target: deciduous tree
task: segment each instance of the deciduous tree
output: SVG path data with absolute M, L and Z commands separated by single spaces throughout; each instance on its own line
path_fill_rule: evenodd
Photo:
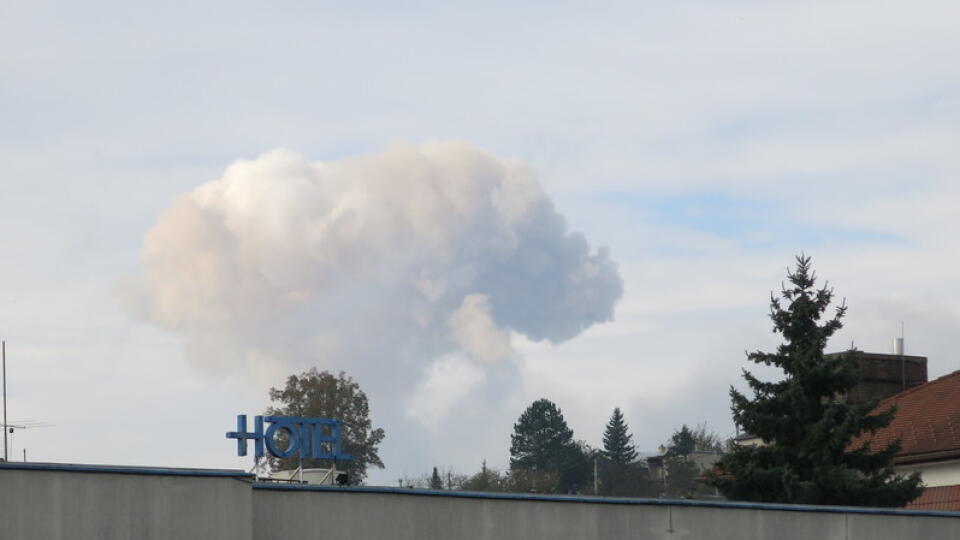
M 348 472 L 351 483 L 363 483 L 369 466 L 384 468 L 378 453 L 378 447 L 385 437 L 384 429 L 372 427 L 367 396 L 353 379 L 341 372 L 335 376 L 326 371 L 318 372 L 314 367 L 305 372 L 289 376 L 283 388 L 271 388 L 269 394 L 273 405 L 267 409 L 267 415 L 302 417 L 316 417 L 336 419 L 342 423 L 342 452 L 352 455 L 352 461 L 337 461 L 337 468 Z M 300 464 L 295 456 L 286 459 L 271 458 L 271 467 L 275 470 L 293 470 Z M 331 460 L 303 459 L 304 468 L 329 468 L 333 466 Z
M 468 491 L 497 492 L 509 491 L 509 481 L 497 469 L 488 468 L 485 461 L 482 464 L 481 471 L 465 479 L 460 482 L 458 489 Z

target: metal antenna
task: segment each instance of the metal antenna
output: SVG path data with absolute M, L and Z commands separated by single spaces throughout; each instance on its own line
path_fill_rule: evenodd
M 901 321 L 901 331 L 900 342 L 901 346 L 900 351 L 902 371 L 902 390 L 906 390 L 906 366 L 904 354 L 905 353 L 903 344 L 904 342 L 904 323 L 905 322 Z
M 6 388 L 6 378 L 5 345 L 5 341 L 0 341 L 0 356 L 2 356 L 2 373 L 3 379 L 2 383 L 3 391 L 3 434 L 4 456 L 4 461 L 9 461 L 7 441 L 7 411 Z
M 54 424 L 29 420 L 12 421 L 15 422 L 9 424 L 5 422 L 1 425 L 4 433 L 5 443 L 8 433 L 10 437 L 10 446 L 13 450 L 13 433 L 17 430 L 23 430 L 41 427 L 52 427 Z M 24 463 L 26 460 L 26 450 L 24 446 L 23 452 L 24 458 Z

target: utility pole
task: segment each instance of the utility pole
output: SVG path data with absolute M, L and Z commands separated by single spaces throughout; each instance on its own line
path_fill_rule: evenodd
M 595 455 L 594 460 L 593 474 L 594 486 L 594 496 L 598 495 L 598 467 L 597 463 L 599 458 Z
M 5 350 L 5 341 L 0 341 L 0 357 L 2 357 L 2 375 L 3 379 L 2 384 L 3 396 L 3 431 L 4 453 L 4 460 L 9 462 L 7 440 L 7 433 L 8 429 L 7 422 L 7 411 L 6 388 L 6 373 Z

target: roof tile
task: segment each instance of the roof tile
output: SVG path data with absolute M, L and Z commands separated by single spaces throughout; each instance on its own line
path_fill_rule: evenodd
M 888 410 L 891 406 L 896 406 L 896 414 L 890 425 L 877 431 L 872 437 L 871 446 L 876 449 L 882 448 L 899 437 L 901 441 L 901 450 L 898 457 L 901 462 L 907 457 L 920 454 L 960 452 L 960 370 L 927 383 L 910 389 L 882 400 L 874 411 Z M 855 440 L 853 444 L 858 446 L 859 440 Z
M 960 511 L 960 485 L 929 487 L 925 489 L 921 496 L 908 504 L 906 509 L 931 510 Z

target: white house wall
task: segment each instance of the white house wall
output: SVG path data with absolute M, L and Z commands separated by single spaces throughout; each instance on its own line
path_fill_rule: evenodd
M 920 464 L 897 467 L 897 471 L 902 474 L 908 474 L 916 471 L 920 472 L 925 485 L 929 487 L 933 487 L 955 485 L 960 485 L 960 460 L 954 460 L 927 464 Z

